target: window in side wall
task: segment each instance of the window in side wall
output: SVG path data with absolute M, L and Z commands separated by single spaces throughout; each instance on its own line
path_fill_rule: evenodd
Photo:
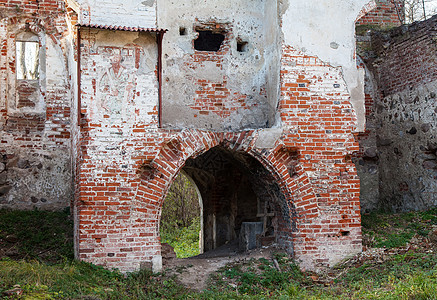
M 196 30 L 198 33 L 198 37 L 194 42 L 194 46 L 195 50 L 200 51 L 211 51 L 215 52 L 219 51 L 222 44 L 225 39 L 225 35 L 221 33 L 217 32 L 214 32 L 210 30 Z
M 17 80 L 39 80 L 39 43 L 34 41 L 16 41 L 16 72 Z
M 15 42 L 15 67 L 16 79 L 15 88 L 16 108 L 35 108 L 37 103 L 39 102 L 40 91 L 40 51 L 39 36 L 29 31 L 18 33 Z

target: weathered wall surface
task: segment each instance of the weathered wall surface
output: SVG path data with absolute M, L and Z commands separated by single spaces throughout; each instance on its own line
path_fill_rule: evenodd
M 249 3 L 245 0 L 233 1 L 193 1 L 189 0 L 177 1 L 163 0 L 158 2 L 158 27 L 169 29 L 164 39 L 163 96 L 163 126 L 167 128 L 199 128 L 217 131 L 232 131 L 250 128 L 262 128 L 274 126 L 278 101 L 279 57 L 280 42 L 277 29 L 279 25 L 277 4 L 275 0 L 257 0 Z M 209 30 L 222 33 L 225 37 L 219 51 L 199 51 L 194 48 L 194 42 L 198 37 L 200 30 Z M 237 43 L 242 43 L 242 49 L 238 49 Z
M 328 266 L 337 263 L 342 257 L 361 251 L 360 207 L 359 200 L 359 180 L 351 158 L 352 153 L 358 150 L 352 131 L 356 125 L 356 120 L 340 67 L 336 68 L 315 57 L 308 56 L 285 44 L 283 49 L 281 77 L 282 87 L 280 113 L 285 128 L 284 143 L 291 148 L 296 147 L 301 155 L 299 163 L 307 175 L 313 194 L 308 203 L 314 210 L 308 215 L 297 210 L 301 228 L 306 228 L 296 233 L 295 251 L 303 266 Z
M 398 26 L 402 25 L 402 21 L 404 20 L 404 14 L 403 1 L 399 0 L 375 0 L 376 4 L 376 7 L 364 15 L 357 21 L 356 25 L 374 25 L 380 27 L 391 27 Z
M 357 118 L 357 122 L 355 131 L 363 131 L 365 123 L 365 115 L 363 85 L 364 74 L 356 67 L 355 56 L 355 44 L 354 31 L 355 21 L 366 4 L 373 1 L 363 0 L 357 1 L 343 0 L 334 2 L 328 1 L 320 1 L 291 0 L 283 2 L 282 10 L 284 11 L 283 17 L 282 30 L 286 44 L 295 47 L 307 55 L 317 57 L 333 66 L 338 66 L 342 67 L 343 76 L 351 96 L 350 100 Z
M 403 28 L 398 28 L 384 34 L 380 33 L 372 36 L 372 43 L 373 57 L 369 56 L 366 62 L 375 80 L 376 93 L 369 109 L 371 113 L 368 120 L 370 135 L 374 136 L 374 144 L 370 153 L 378 169 L 379 183 L 379 202 L 363 203 L 373 209 L 380 208 L 396 211 L 419 210 L 434 207 L 437 203 L 437 186 L 436 181 L 437 171 L 436 152 L 437 148 L 436 121 L 437 108 L 436 103 L 437 71 L 436 40 L 437 16 L 426 21 Z M 367 189 L 362 191 L 363 196 L 367 193 Z
M 358 169 L 363 183 L 361 187 L 364 212 L 381 207 L 395 210 L 422 209 L 436 204 L 437 150 L 435 93 L 436 87 L 435 18 L 413 26 L 404 32 L 374 38 L 373 51 L 365 59 L 368 69 L 355 61 L 354 22 L 361 17 L 360 24 L 381 23 L 396 24 L 393 7 L 386 1 L 351 0 L 329 1 L 284 0 L 222 1 L 116 1 L 66 0 L 67 5 L 54 0 L 24 1 L 1 1 L 0 104 L 0 206 L 29 209 L 35 207 L 53 209 L 68 206 L 72 193 L 72 168 L 75 181 L 75 233 L 77 258 L 128 272 L 149 265 L 159 270 L 161 262 L 159 223 L 162 205 L 169 187 L 181 168 L 197 181 L 205 201 L 205 218 L 219 225 L 222 235 L 213 232 L 205 239 L 209 246 L 237 237 L 242 209 L 254 203 L 247 200 L 247 196 L 272 200 L 271 207 L 276 215 L 271 221 L 276 241 L 294 255 L 303 268 L 315 270 L 332 265 L 361 250 L 360 214 Z M 39 43 L 39 79 L 18 79 L 15 43 L 24 39 Z M 159 108 L 156 34 L 126 27 L 156 27 L 169 28 L 163 44 L 162 116 Z M 194 48 L 201 31 L 224 36 L 217 51 Z M 80 48 L 76 49 L 78 21 L 81 25 L 122 26 L 124 31 L 103 30 L 81 27 Z M 242 186 L 224 190 L 220 183 L 226 173 L 226 187 L 238 182 Z M 199 178 L 206 172 L 214 175 L 212 183 Z M 244 216 L 252 221 L 257 218 L 255 210 Z M 368 13 L 379 4 L 379 11 Z
M 0 93 L 0 207 L 12 207 L 18 209 L 40 208 L 45 209 L 60 209 L 70 205 L 72 190 L 70 158 L 70 98 L 67 66 L 63 52 L 63 37 L 66 27 L 64 15 L 60 13 L 63 9 L 63 1 L 44 0 L 38 2 L 37 1 L 0 1 L 1 12 L 0 29 L 1 48 L 0 69 L 1 76 Z M 28 39 L 34 41 L 39 46 L 39 76 L 37 80 L 20 79 L 17 74 L 16 41 L 22 41 Z
M 371 73 L 366 67 L 363 61 L 359 58 L 359 67 L 362 67 L 365 72 L 365 95 L 366 117 L 366 130 L 357 134 L 357 140 L 359 141 L 360 151 L 354 154 L 354 160 L 360 180 L 360 195 L 361 211 L 366 213 L 377 209 L 379 204 L 379 167 L 378 169 L 379 157 L 376 142 L 376 136 L 378 132 L 378 126 L 379 122 L 376 119 L 374 100 L 379 97 L 379 92 L 374 78 Z
M 66 1 L 67 6 L 55 1 L 44 0 L 37 3 L 21 1 L 21 11 L 17 11 L 15 2 L 3 1 L 4 10 L 0 30 L 2 38 L 1 130 L 0 185 L 4 206 L 54 208 L 66 206 L 72 193 L 71 169 L 74 168 L 76 254 L 78 258 L 129 272 L 144 266 L 161 267 L 159 224 L 162 203 L 174 177 L 204 154 L 206 158 L 197 161 L 201 169 L 215 175 L 214 184 L 201 187 L 206 199 L 206 218 L 215 219 L 224 234 L 205 239 L 209 244 L 222 243 L 235 236 L 240 224 L 238 208 L 228 217 L 228 211 L 241 201 L 240 212 L 247 204 L 247 193 L 276 201 L 270 204 L 277 215 L 270 225 L 276 233 L 275 239 L 297 258 L 303 268 L 316 270 L 333 264 L 361 250 L 359 182 L 351 156 L 359 149 L 352 133 L 363 128 L 362 70 L 356 68 L 353 30 L 355 21 L 366 1 L 323 2 L 258 0 L 250 2 L 173 1 Z M 79 37 L 74 26 L 78 21 L 83 25 L 147 27 L 165 27 L 169 29 L 164 41 L 162 129 L 159 125 L 156 32 L 114 31 L 81 27 Z M 39 44 L 39 79 L 19 79 L 16 75 L 15 42 L 27 38 Z M 202 31 L 224 35 L 217 51 L 196 49 L 194 41 Z M 226 173 L 228 186 L 242 178 L 238 163 L 246 167 L 240 189 L 234 189 L 231 202 L 219 183 L 220 173 Z M 250 184 L 251 172 L 261 177 L 256 179 L 265 189 Z M 246 218 L 257 218 L 254 210 Z M 213 168 L 224 161 L 222 168 Z M 220 207 L 224 200 L 230 205 Z M 75 47 L 80 38 L 80 49 Z
M 199 160 L 206 170 L 231 175 L 227 168 L 209 170 L 224 161 L 213 156 L 218 146 L 225 153 L 235 153 L 250 166 L 250 157 L 257 160 L 277 188 L 275 192 L 282 216 L 278 219 L 276 240 L 295 256 L 304 268 L 316 270 L 336 263 L 345 257 L 361 250 L 359 182 L 351 157 L 358 149 L 353 133 L 358 127 L 359 114 L 350 95 L 358 93 L 359 72 L 356 68 L 353 47 L 353 24 L 361 8 L 357 1 L 344 1 L 335 7 L 325 4 L 319 6 L 314 19 L 297 17 L 313 12 L 314 7 L 301 1 L 293 1 L 279 8 L 274 1 L 226 2 L 215 3 L 200 1 L 158 2 L 158 26 L 170 29 L 164 38 L 163 115 L 165 129 L 158 128 L 158 84 L 156 78 L 156 42 L 152 34 L 83 29 L 81 53 L 81 96 L 80 151 L 78 179 L 76 254 L 81 259 L 128 272 L 147 265 L 159 270 L 161 262 L 159 223 L 162 205 L 169 187 L 180 170 L 205 154 L 208 159 Z M 193 41 L 196 37 L 195 28 L 225 35 L 219 51 L 194 51 Z M 222 212 L 221 200 L 226 194 L 209 186 L 199 188 L 208 194 L 214 206 L 206 209 L 206 217 L 214 218 L 214 211 Z M 226 225 L 226 213 L 215 218 L 230 237 L 236 220 Z M 237 50 L 238 41 L 248 42 L 246 52 Z M 336 12 L 334 20 L 326 14 L 325 8 Z M 256 188 L 244 186 L 245 190 L 252 190 L 258 196 Z M 241 131 L 249 126 L 259 129 Z M 273 118 L 277 127 L 265 129 L 273 124 Z M 233 197 L 241 194 L 237 189 Z
M 127 0 L 123 1 L 91 0 L 66 0 L 65 2 L 77 9 L 78 16 L 80 24 L 109 25 L 115 25 L 119 26 L 152 28 L 156 27 L 156 0 L 147 0 L 141 1 Z
M 120 32 L 82 28 L 81 33 L 82 38 L 81 57 L 81 96 L 80 153 L 78 157 L 78 187 L 79 191 L 76 207 L 77 211 L 76 220 L 77 255 L 82 259 L 124 270 L 131 270 L 138 267 L 142 261 L 150 261 L 159 249 L 159 241 L 150 232 L 156 232 L 158 220 L 148 208 L 152 208 L 153 202 L 136 200 L 138 189 L 138 157 L 152 157 L 156 156 L 157 115 L 158 93 L 156 72 L 157 52 L 157 45 L 153 34 L 142 32 Z

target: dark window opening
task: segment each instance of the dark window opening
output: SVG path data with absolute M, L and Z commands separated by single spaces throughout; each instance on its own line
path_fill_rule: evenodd
M 218 52 L 225 38 L 224 34 L 218 33 L 213 33 L 212 31 L 206 30 L 197 30 L 198 34 L 199 34 L 198 38 L 194 41 L 194 46 L 195 50 L 202 51 L 213 51 Z
M 247 52 L 248 48 L 248 42 L 241 41 L 237 41 L 237 51 L 240 52 Z
M 343 231 L 340 231 L 341 236 L 349 236 L 350 235 L 350 231 L 346 231 L 342 230 Z
M 186 28 L 185 27 L 181 27 L 180 26 L 179 31 L 180 36 L 184 36 L 188 33 L 186 33 Z

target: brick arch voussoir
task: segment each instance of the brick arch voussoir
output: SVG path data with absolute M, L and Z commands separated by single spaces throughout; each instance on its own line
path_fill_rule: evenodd
M 135 198 L 135 201 L 152 206 L 155 213 L 154 217 L 159 220 L 161 215 L 163 202 L 172 183 L 188 159 L 196 157 L 219 145 L 231 150 L 243 152 L 258 160 L 274 178 L 287 201 L 290 216 L 294 228 L 299 228 L 299 220 L 318 217 L 317 198 L 308 175 L 303 166 L 297 165 L 292 177 L 287 166 L 275 157 L 275 152 L 279 150 L 280 146 L 270 150 L 259 149 L 255 147 L 256 137 L 253 131 L 249 131 L 237 133 L 216 133 L 207 131 L 187 130 L 178 134 L 170 136 L 161 143 L 161 147 L 154 160 L 148 163 L 153 170 L 151 178 L 141 179 Z
M 194 130 L 186 130 L 176 134 L 170 135 L 160 144 L 160 148 L 153 160 L 144 160 L 138 163 L 139 174 L 142 168 L 147 172 L 146 176 L 140 176 L 140 181 L 135 198 L 139 203 L 150 205 L 156 210 L 157 214 L 156 218 L 160 218 L 164 200 L 172 183 L 184 165 L 187 159 L 196 157 L 221 143 L 223 135 L 216 133 L 206 131 Z
M 8 26 L 14 26 L 13 33 L 16 34 L 28 30 L 38 35 L 44 34 L 48 37 L 57 45 L 61 45 L 60 41 L 61 41 L 63 34 L 62 32 L 58 32 L 56 25 L 52 19 L 52 18 L 33 16 L 25 15 L 20 16 L 5 18 L 4 20 Z

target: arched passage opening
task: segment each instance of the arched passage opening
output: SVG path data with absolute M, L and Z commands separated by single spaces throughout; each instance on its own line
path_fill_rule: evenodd
M 161 214 L 160 229 L 161 243 L 170 245 L 174 250 L 178 258 L 182 258 L 194 256 L 203 253 L 203 205 L 200 193 L 194 181 L 182 170 L 173 181 L 171 186 L 164 201 Z
M 244 251 L 277 243 L 291 253 L 293 251 L 291 234 L 293 227 L 291 203 L 287 199 L 282 192 L 277 181 L 271 173 L 254 157 L 244 152 L 231 150 L 221 146 L 217 146 L 196 157 L 187 160 L 182 170 L 195 184 L 201 196 L 201 202 L 203 206 L 201 222 L 202 223 L 201 240 L 203 244 L 203 250 L 206 252 L 220 248 L 235 251 Z

